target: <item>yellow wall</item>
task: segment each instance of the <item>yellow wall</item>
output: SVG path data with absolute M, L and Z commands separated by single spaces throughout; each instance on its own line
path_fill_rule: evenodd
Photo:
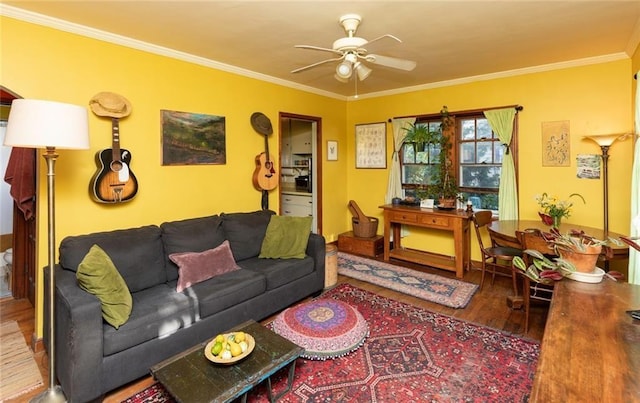
M 436 113 L 446 104 L 450 112 L 518 104 L 525 107 L 519 115 L 519 163 L 520 217 L 524 219 L 537 219 L 537 206 L 534 195 L 546 192 L 563 198 L 574 192 L 582 194 L 587 201 L 587 205 L 576 204 L 573 214 L 566 222 L 601 228 L 603 221 L 602 181 L 576 178 L 576 154 L 601 154 L 600 148 L 590 141 L 581 140 L 584 135 L 628 132 L 632 129 L 631 106 L 631 64 L 630 59 L 608 63 L 504 78 L 427 90 L 392 96 L 355 101 L 348 104 L 348 127 L 363 123 L 385 121 L 395 116 Z M 632 141 L 614 144 L 610 151 L 609 173 L 610 195 L 609 229 L 626 234 L 629 224 L 630 170 L 632 159 Z M 348 197 L 357 201 L 366 214 L 381 217 L 379 206 L 384 203 L 388 172 L 384 170 L 355 169 L 354 130 L 348 130 L 347 146 L 352 148 L 346 153 L 349 158 Z M 570 120 L 571 148 L 571 167 L 542 167 L 541 123 L 546 121 Z M 453 244 L 449 241 L 435 247 L 421 236 L 409 236 L 404 244 L 408 246 L 424 247 L 426 242 L 443 253 L 453 253 Z M 392 145 L 392 127 L 387 124 L 388 161 L 390 165 Z M 477 247 L 472 247 L 473 257 L 478 259 Z
M 56 167 L 57 242 L 68 235 L 135 226 L 223 212 L 256 210 L 260 208 L 260 194 L 251 186 L 255 155 L 263 150 L 265 139 L 251 128 L 248 117 L 257 110 L 269 116 L 278 134 L 278 112 L 287 112 L 322 117 L 323 153 L 323 233 L 329 242 L 351 227 L 347 201 L 355 199 L 367 214 L 380 217 L 379 205 L 383 204 L 387 185 L 388 169 L 355 169 L 354 125 L 384 121 L 391 117 L 438 112 L 444 104 L 452 111 L 516 104 L 525 106 L 520 118 L 520 217 L 535 219 L 537 209 L 533 196 L 544 191 L 564 196 L 579 191 L 587 200 L 587 206 L 578 205 L 569 221 L 597 227 L 602 224 L 602 181 L 576 179 L 575 155 L 579 153 L 600 154 L 596 146 L 581 140 L 582 135 L 630 131 L 632 127 L 632 63 L 635 71 L 640 65 L 639 51 L 633 59 L 472 83 L 391 96 L 347 102 L 308 93 L 7 18 L 0 18 L 1 52 L 1 84 L 27 98 L 39 98 L 84 105 L 99 91 L 113 91 L 125 96 L 133 103 L 133 114 L 120 122 L 122 146 L 132 152 L 131 168 L 137 177 L 141 189 L 135 199 L 123 205 L 102 205 L 91 201 L 88 192 L 89 182 L 96 170 L 94 156 L 97 151 L 111 146 L 111 123 L 90 113 L 91 150 L 82 151 L 61 151 Z M 161 167 L 160 109 L 225 115 L 227 127 L 227 165 Z M 632 155 L 631 140 L 612 146 L 610 164 L 610 230 L 627 232 L 629 219 L 629 175 Z M 564 168 L 541 167 L 541 122 L 570 120 L 572 166 Z M 46 264 L 46 198 L 39 197 L 38 268 Z M 337 140 L 339 144 L 339 161 L 325 161 L 326 140 Z M 38 302 L 36 329 L 41 336 L 42 303 Z M 278 210 L 277 193 L 271 192 L 270 208 Z M 42 301 L 42 278 L 38 270 L 38 301 Z M 387 138 L 389 162 L 392 148 L 390 124 Z M 271 140 L 271 151 L 278 159 L 275 136 Z M 46 183 L 40 180 L 39 193 L 46 195 Z M 442 240 L 443 254 L 450 247 Z M 419 236 L 408 242 L 423 243 Z M 40 176 L 45 171 L 40 158 Z
M 160 223 L 164 221 L 227 212 L 260 210 L 261 195 L 252 185 L 255 155 L 264 151 L 264 137 L 252 129 L 249 118 L 254 111 L 264 112 L 271 120 L 275 133 L 279 133 L 278 112 L 287 112 L 320 117 L 325 140 L 336 140 L 344 144 L 345 102 L 260 81 L 7 18 L 1 18 L 2 53 L 1 83 L 25 98 L 47 99 L 87 106 L 92 96 L 101 91 L 111 91 L 124 95 L 133 105 L 133 113 L 120 121 L 121 145 L 132 152 L 131 169 L 138 179 L 139 193 L 132 201 L 118 205 L 97 204 L 88 196 L 89 183 L 97 168 L 93 158 L 97 151 L 111 147 L 111 121 L 90 113 L 90 150 L 75 151 L 61 150 L 56 166 L 56 242 L 69 235 Z M 223 165 L 179 166 L 161 166 L 160 113 L 164 109 L 226 116 L 226 141 L 227 163 Z M 344 232 L 343 213 L 332 207 L 342 204 L 346 197 L 346 188 L 332 185 L 333 180 L 344 173 L 345 159 L 324 165 L 324 228 L 326 235 Z M 40 180 L 37 268 L 47 264 L 46 181 Z M 278 211 L 278 192 L 270 192 L 270 208 Z M 278 159 L 277 135 L 270 139 L 272 154 Z M 40 175 L 44 178 L 44 160 L 40 158 Z M 42 304 L 38 302 L 38 324 L 41 318 Z M 42 300 L 42 287 L 38 286 L 38 301 Z M 42 284 L 42 272 L 38 269 L 38 284 Z

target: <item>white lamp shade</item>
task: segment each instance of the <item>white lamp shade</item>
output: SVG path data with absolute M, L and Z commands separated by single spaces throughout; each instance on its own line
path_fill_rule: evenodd
M 372 70 L 360 62 L 357 62 L 354 67 L 357 74 L 359 80 L 362 81 L 364 80 L 371 74 Z
M 585 139 L 589 139 L 595 142 L 600 146 L 610 146 L 616 141 L 624 141 L 631 133 L 624 133 L 620 134 L 614 134 L 598 135 L 584 136 Z
M 345 78 L 341 77 L 337 74 L 334 74 L 334 78 L 338 81 L 345 83 L 349 82 L 349 78 Z
M 350 62 L 345 61 L 341 63 L 336 67 L 336 75 L 339 77 L 346 79 L 350 77 L 352 73 L 352 66 Z
M 20 99 L 15 99 L 12 103 L 8 120 L 4 142 L 4 146 L 11 146 L 29 148 L 42 148 L 51 147 L 63 149 L 89 149 L 88 113 L 86 108 L 81 106 L 44 100 Z

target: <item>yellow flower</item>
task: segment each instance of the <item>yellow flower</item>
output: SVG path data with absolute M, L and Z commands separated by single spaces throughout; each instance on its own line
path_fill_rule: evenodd
M 585 200 L 580 194 L 574 193 L 570 194 L 568 200 L 559 200 L 557 196 L 549 196 L 546 192 L 541 195 L 536 195 L 536 200 L 540 207 L 542 211 L 541 212 L 548 215 L 552 217 L 569 217 L 572 211 L 573 203 L 569 199 L 574 196 L 578 197 L 586 204 Z

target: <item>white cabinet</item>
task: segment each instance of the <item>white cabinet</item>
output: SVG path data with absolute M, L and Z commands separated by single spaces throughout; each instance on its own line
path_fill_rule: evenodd
M 291 154 L 312 154 L 311 139 L 311 131 L 302 131 L 300 132 L 293 132 L 291 136 Z
M 298 195 L 282 193 L 282 202 L 281 210 L 283 216 L 313 216 L 312 199 L 311 194 L 307 195 Z

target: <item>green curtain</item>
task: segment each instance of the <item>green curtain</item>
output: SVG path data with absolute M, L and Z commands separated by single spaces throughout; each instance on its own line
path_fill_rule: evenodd
M 388 188 L 385 197 L 385 203 L 389 205 L 394 197 L 402 198 L 402 193 L 401 170 L 399 158 L 399 152 L 401 148 L 407 132 L 403 128 L 408 128 L 415 122 L 416 118 L 397 118 L 392 121 L 394 148 L 391 163 L 391 167 L 388 180 Z
M 634 138 L 635 142 L 634 157 L 632 169 L 631 184 L 631 216 L 630 237 L 636 237 L 640 236 L 640 136 L 640 89 L 636 85 L 635 110 L 635 134 Z M 633 248 L 629 248 L 628 282 L 634 284 L 640 285 L 640 253 Z M 640 78 L 640 72 L 639 70 L 636 77 Z
M 513 123 L 516 111 L 515 108 L 502 109 L 483 111 L 493 131 L 498 137 L 505 147 L 501 171 L 499 189 L 499 220 L 517 220 L 519 216 L 518 207 L 518 199 L 515 174 L 515 167 L 510 148 L 513 130 Z

